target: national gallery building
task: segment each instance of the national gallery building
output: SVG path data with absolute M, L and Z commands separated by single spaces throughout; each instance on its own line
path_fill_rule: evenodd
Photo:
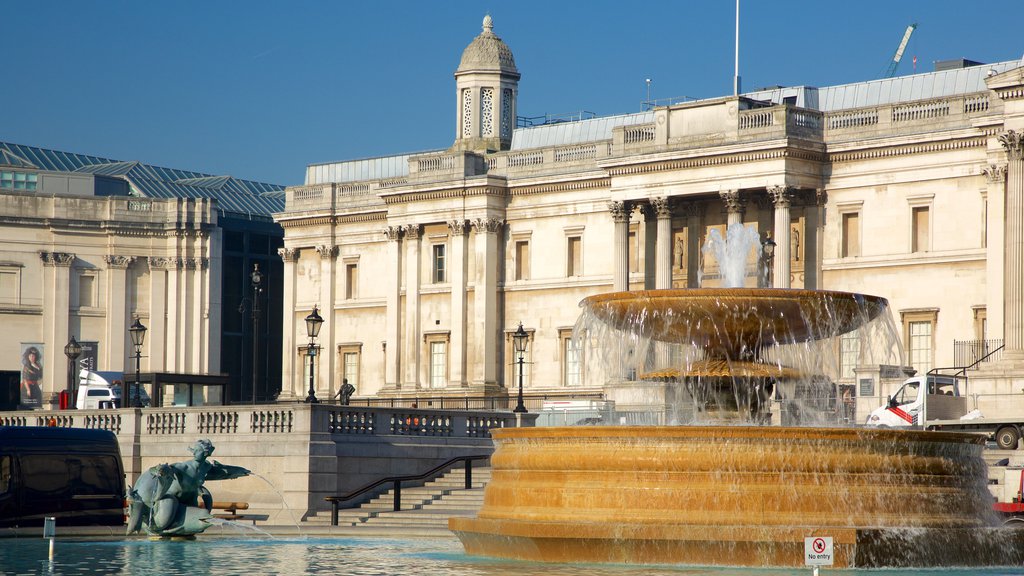
M 305 398 L 309 384 L 305 317 L 317 306 L 323 318 L 314 386 L 320 398 L 332 397 L 347 378 L 361 397 L 512 396 L 518 384 L 512 337 L 520 323 L 530 337 L 523 378 L 527 394 L 600 392 L 607 383 L 596 377 L 570 336 L 583 298 L 603 292 L 720 285 L 716 263 L 704 262 L 700 248 L 710 232 L 738 221 L 776 244 L 769 275 L 773 286 L 862 292 L 887 298 L 904 343 L 905 363 L 922 373 L 932 368 L 972 363 L 987 352 L 1005 347 L 972 371 L 974 383 L 1000 393 L 1021 388 L 1024 353 L 1024 66 L 1018 61 L 981 65 L 963 61 L 936 72 L 829 87 L 787 87 L 656 107 L 644 112 L 518 127 L 519 73 L 510 48 L 496 35 L 490 17 L 460 57 L 452 94 L 457 113 L 451 147 L 433 152 L 309 165 L 305 185 L 287 188 L 285 209 L 274 217 L 284 230 L 283 398 Z M 893 391 L 858 374 L 855 351 L 844 348 L 835 382 L 854 384 L 867 400 Z

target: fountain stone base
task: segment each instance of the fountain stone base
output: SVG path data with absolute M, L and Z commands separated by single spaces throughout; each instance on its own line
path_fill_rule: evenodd
M 836 567 L 1006 565 L 1024 562 L 1024 530 L 993 528 L 981 439 L 967 434 L 819 428 L 743 427 L 614 427 L 505 429 L 493 432 L 496 445 L 485 502 L 477 518 L 451 518 L 449 524 L 469 554 L 549 562 L 664 563 L 776 567 L 804 565 L 804 537 L 832 536 Z

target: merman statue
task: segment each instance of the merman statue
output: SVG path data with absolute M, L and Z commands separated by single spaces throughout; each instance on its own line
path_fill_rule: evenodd
M 204 484 L 206 480 L 225 480 L 247 476 L 252 472 L 242 467 L 225 465 L 207 459 L 215 449 L 209 440 L 201 439 L 190 447 L 194 460 L 170 464 L 160 464 L 145 471 L 128 491 L 126 497 L 129 510 L 127 534 L 137 533 L 141 529 L 152 536 L 186 537 L 201 533 L 211 525 L 212 496 Z

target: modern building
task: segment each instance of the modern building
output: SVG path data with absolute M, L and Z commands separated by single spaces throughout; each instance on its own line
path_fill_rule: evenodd
M 919 371 L 973 362 L 981 351 L 1006 346 L 975 378 L 994 391 L 1019 390 L 1024 366 L 1024 167 L 1020 137 L 1024 128 L 1024 62 L 961 66 L 929 73 L 828 87 L 784 87 L 657 107 L 638 113 L 517 127 L 519 75 L 511 49 L 495 34 L 488 16 L 481 33 L 468 45 L 455 72 L 453 136 L 450 147 L 432 152 L 309 165 L 304 186 L 288 187 L 285 210 L 274 217 L 284 228 L 284 285 L 283 397 L 304 397 L 308 376 L 303 318 L 317 305 L 324 315 L 315 387 L 321 397 L 333 395 L 345 378 L 357 386 L 356 396 L 504 395 L 515 386 L 511 335 L 521 322 L 530 339 L 524 379 L 527 392 L 602 391 L 607 382 L 594 377 L 570 337 L 581 298 L 605 291 L 718 285 L 716 264 L 703 261 L 700 248 L 710 231 L 738 221 L 778 243 L 771 271 L 775 287 L 843 289 L 887 297 L 903 334 L 907 363 Z M 855 343 L 843 353 L 835 381 L 855 386 L 868 405 L 887 393 L 877 371 L 858 377 Z
M 0 142 L 0 323 L 4 328 L 0 337 L 2 379 L 0 401 L 11 408 L 26 398 L 18 392 L 20 382 L 28 380 L 38 388 L 33 404 L 51 408 L 72 373 L 63 349 L 72 337 L 83 346 L 81 365 L 95 370 L 134 373 L 136 353 L 128 330 L 136 319 L 148 328 L 141 352 L 141 371 L 168 383 L 162 403 L 234 402 L 271 399 L 280 388 L 279 376 L 282 264 L 276 250 L 282 245 L 283 232 L 270 216 L 283 208 L 284 192 L 281 186 L 181 170 Z M 263 276 L 260 297 L 262 323 L 252 321 L 252 271 L 256 265 Z M 221 383 L 204 394 L 202 389 L 187 384 Z M 33 366 L 22 377 L 25 362 Z M 33 349 L 38 362 L 27 359 Z M 253 343 L 254 326 L 261 334 Z

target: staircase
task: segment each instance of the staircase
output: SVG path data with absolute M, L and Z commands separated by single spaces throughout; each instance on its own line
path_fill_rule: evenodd
M 1024 457 L 1024 452 L 1013 450 L 984 449 L 983 456 L 988 467 L 988 482 L 990 491 L 996 499 L 1007 502 L 1016 496 L 1019 486 L 1019 482 L 1012 482 L 1013 485 L 1006 485 L 1007 468 L 1018 471 Z M 1009 460 L 1008 465 L 997 465 L 1004 460 Z
M 472 488 L 467 490 L 465 486 L 465 467 L 459 465 L 442 476 L 419 487 L 403 486 L 401 492 L 401 511 L 394 511 L 394 492 L 390 490 L 356 508 L 338 510 L 339 526 L 384 530 L 393 529 L 413 529 L 428 532 L 448 532 L 448 518 L 454 516 L 475 516 L 483 503 L 484 488 L 491 477 L 491 468 L 472 468 Z M 306 522 L 310 524 L 330 524 L 331 512 L 327 509 L 307 518 Z

